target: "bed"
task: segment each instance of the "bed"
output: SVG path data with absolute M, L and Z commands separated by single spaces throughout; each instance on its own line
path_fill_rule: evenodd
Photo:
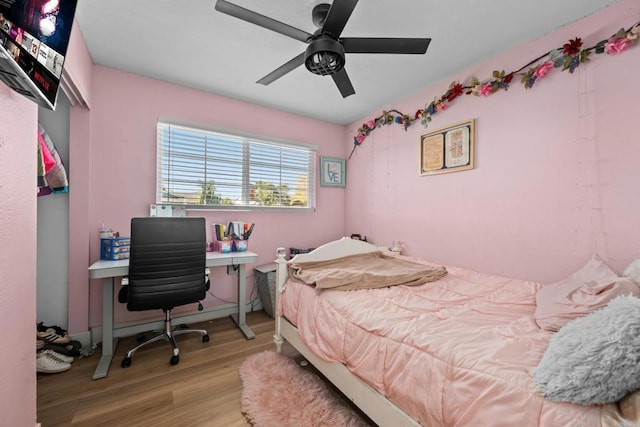
M 493 276 L 459 268 L 446 266 L 446 274 L 424 283 L 344 291 L 329 289 L 318 289 L 288 276 L 297 274 L 291 265 L 315 263 L 380 252 L 378 248 L 366 242 L 343 238 L 286 261 L 284 249 L 278 249 L 276 280 L 276 327 L 274 341 L 279 352 L 286 340 L 379 426 L 562 426 L 599 427 L 639 425 L 639 393 L 632 393 L 621 402 L 598 405 L 582 405 L 547 400 L 536 390 L 531 371 L 540 361 L 554 333 L 540 328 L 534 317 L 537 293 L 543 287 L 540 283 Z M 414 258 L 399 257 L 434 268 L 443 268 Z

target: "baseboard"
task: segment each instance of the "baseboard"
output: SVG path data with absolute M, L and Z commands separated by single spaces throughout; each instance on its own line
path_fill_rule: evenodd
M 172 323 L 176 324 L 185 323 L 196 323 L 225 317 L 238 313 L 238 308 L 237 304 L 223 304 L 207 308 L 200 312 L 189 314 L 181 315 L 174 317 Z M 119 323 L 115 323 L 114 328 L 114 338 L 129 336 L 148 331 L 164 328 L 164 320 L 157 320 L 155 321 L 129 322 Z M 102 326 L 92 327 L 86 334 L 90 336 L 90 342 L 96 344 L 102 342 L 102 334 L 103 330 Z M 246 312 L 263 310 L 262 302 L 258 299 L 252 303 L 246 303 Z
M 72 340 L 75 340 L 80 342 L 82 346 L 83 347 L 87 347 L 91 345 L 91 332 L 89 331 L 88 331 L 76 334 L 71 334 L 70 336 Z

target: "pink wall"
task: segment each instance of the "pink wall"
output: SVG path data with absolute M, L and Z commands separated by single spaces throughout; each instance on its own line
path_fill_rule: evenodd
M 93 62 L 88 50 L 77 21 L 74 20 L 63 71 L 63 83 L 70 83 L 64 87 L 71 92 L 68 96 L 74 106 L 78 100 L 82 105 L 90 106 L 90 101 L 91 95 L 90 91 L 92 78 Z
M 90 126 L 87 139 L 72 141 L 72 153 L 80 143 L 87 156 L 80 172 L 74 171 L 75 181 L 80 180 L 87 183 L 88 211 L 85 215 L 83 204 L 71 206 L 71 213 L 76 219 L 71 223 L 72 233 L 86 234 L 90 263 L 99 258 L 97 230 L 103 223 L 128 236 L 131 216 L 149 216 L 149 205 L 155 203 L 156 123 L 159 117 L 216 128 L 221 128 L 303 143 L 315 144 L 319 147 L 318 156 L 344 157 L 347 151 L 343 143 L 346 136 L 344 127 L 314 120 L 204 93 L 95 65 L 92 78 Z M 340 237 L 344 232 L 344 189 L 318 187 L 316 212 L 275 212 L 253 211 L 246 212 L 212 211 L 201 213 L 208 219 L 208 224 L 236 219 L 257 224 L 250 242 L 250 250 L 259 253 L 258 264 L 270 262 L 275 259 L 275 251 L 278 246 L 310 247 Z M 218 271 L 214 277 L 213 292 L 221 299 L 235 301 L 237 290 L 230 277 Z M 101 325 L 101 287 L 98 280 L 90 284 L 89 326 Z M 70 313 L 70 325 L 75 316 L 83 316 L 82 301 L 77 301 Z M 122 321 L 134 316 L 119 304 L 116 320 Z M 88 286 L 79 276 L 71 278 L 70 290 Z M 79 268 L 87 269 L 87 260 L 82 258 L 69 260 Z M 249 295 L 253 289 L 253 270 L 249 271 Z M 220 303 L 210 295 L 204 305 L 212 305 Z
M 562 278 L 586 262 L 596 252 L 619 271 L 640 254 L 640 200 L 636 195 L 640 177 L 637 117 L 640 88 L 635 77 L 640 66 L 640 45 L 617 56 L 594 55 L 591 62 L 580 66 L 573 75 L 555 70 L 530 90 L 525 90 L 517 77 L 509 90 L 483 98 L 463 95 L 446 111 L 437 114 L 427 130 L 417 122 L 405 132 L 397 124 L 377 129 L 367 138 L 347 164 L 346 230 L 368 235 L 376 244 L 391 246 L 392 240 L 404 241 L 405 253 L 446 264 L 458 265 L 485 272 L 549 282 Z M 465 81 L 473 75 L 486 80 L 495 69 L 516 70 L 541 53 L 562 45 L 569 39 L 580 36 L 588 47 L 639 20 L 640 4 L 635 0 L 622 0 L 614 6 L 464 72 L 388 107 L 411 114 L 445 92 L 451 80 Z M 476 168 L 471 171 L 419 177 L 419 140 L 422 133 L 469 119 L 476 120 Z M 349 146 L 361 123 L 379 115 L 379 110 L 347 127 Z
M 2 340 L 7 346 L 3 353 L 0 374 L 0 412 L 2 416 L 2 425 L 13 426 L 32 426 L 36 424 L 36 370 L 35 366 L 36 286 L 36 159 L 37 105 L 0 84 L 0 213 L 0 235 L 3 243 L 0 249 L 0 324 L 3 328 Z

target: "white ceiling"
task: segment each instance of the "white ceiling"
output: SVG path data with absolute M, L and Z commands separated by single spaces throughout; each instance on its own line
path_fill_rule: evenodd
M 395 101 L 498 54 L 591 14 L 618 0 L 543 0 L 531 1 L 495 0 L 488 1 L 470 0 L 445 1 L 427 0 L 360 0 L 343 31 L 342 37 L 431 37 L 432 41 L 426 55 L 347 54 L 345 67 L 357 94 L 343 99 L 331 78 L 314 75 L 301 66 L 267 86 L 256 84 L 257 80 L 304 51 L 306 44 L 214 10 L 215 0 L 80 0 L 77 7 L 76 18 L 94 62 L 117 69 L 338 124 L 346 124 L 391 105 Z M 233 3 L 311 33 L 316 30 L 311 20 L 311 9 L 323 0 L 229 0 Z

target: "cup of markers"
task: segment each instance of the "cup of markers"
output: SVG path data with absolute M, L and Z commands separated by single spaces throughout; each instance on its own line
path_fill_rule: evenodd
M 224 253 L 233 252 L 243 252 L 248 250 L 248 240 L 251 235 L 254 228 L 255 224 L 241 223 L 237 221 L 232 221 L 227 224 L 213 224 L 213 227 L 216 240 L 214 247 L 216 251 Z

